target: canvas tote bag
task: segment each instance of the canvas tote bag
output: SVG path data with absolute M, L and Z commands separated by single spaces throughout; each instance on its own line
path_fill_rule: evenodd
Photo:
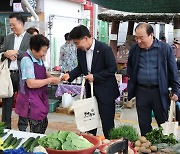
M 2 62 L 0 62 L 0 88 L 1 86 L 0 91 L 0 98 L 8 98 L 13 96 L 13 87 L 10 75 L 10 72 L 8 68 L 8 59 L 6 59 Z M 1 55 L 4 53 L 0 53 L 0 61 L 1 59 Z
M 172 100 L 171 101 L 169 114 L 168 121 L 162 124 L 161 125 L 163 129 L 163 133 L 164 135 L 168 135 L 172 133 L 173 133 L 175 137 L 177 137 L 178 127 L 178 122 L 173 122 L 173 118 L 175 113 L 175 107 L 176 103 Z
M 94 95 L 93 90 L 93 83 L 89 84 L 91 85 L 91 98 L 87 98 L 83 99 L 83 95 L 85 82 L 85 78 L 83 76 L 83 79 L 81 89 L 80 100 L 77 100 L 73 102 L 73 106 L 72 106 L 74 110 L 75 115 L 75 119 L 77 127 L 81 132 L 84 132 L 97 128 L 99 124 L 99 113 L 98 108 L 97 101 Z

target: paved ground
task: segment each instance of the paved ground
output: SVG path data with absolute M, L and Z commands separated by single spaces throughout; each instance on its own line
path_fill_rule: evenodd
M 78 130 L 75 123 L 75 119 L 74 115 L 71 115 L 59 113 L 53 112 L 54 113 L 49 113 L 48 116 L 49 123 L 48 126 L 46 133 L 47 134 L 51 132 L 54 132 L 58 130 L 65 130 L 69 131 L 78 132 Z M 120 118 L 119 117 L 115 119 L 115 125 L 117 126 L 123 124 L 128 124 L 133 125 L 133 127 L 137 128 L 138 132 L 139 130 L 139 126 L 138 126 L 136 110 L 135 108 L 130 109 L 124 108 L 122 110 Z M 12 129 L 18 130 L 17 125 L 18 116 L 13 111 L 12 116 Z M 102 133 L 101 123 L 100 125 L 99 123 L 98 131 L 98 135 L 101 135 Z M 158 126 L 153 118 L 153 122 L 152 124 L 154 128 Z M 178 138 L 180 138 L 180 128 L 179 126 L 178 134 Z M 1 107 L 0 109 L 0 114 L 1 112 Z
M 66 130 L 76 132 L 78 132 L 78 130 L 75 123 L 75 119 L 74 115 L 71 115 L 59 113 L 53 112 L 54 113 L 49 113 L 48 116 L 49 123 L 48 126 L 46 133 L 47 135 L 47 133 L 59 130 Z M 138 126 L 137 117 L 136 111 L 135 108 L 129 109 L 124 108 L 119 116 L 119 114 L 117 114 L 117 116 L 115 119 L 115 125 L 117 126 L 121 124 L 130 124 L 132 125 L 139 130 Z M 17 114 L 13 111 L 12 116 L 12 129 L 18 130 L 17 126 L 17 122 L 18 118 Z M 101 123 L 99 124 L 98 133 L 99 135 L 102 134 L 102 130 Z M 1 112 L 1 107 L 0 109 L 0 114 Z M 155 123 L 152 125 L 156 125 Z

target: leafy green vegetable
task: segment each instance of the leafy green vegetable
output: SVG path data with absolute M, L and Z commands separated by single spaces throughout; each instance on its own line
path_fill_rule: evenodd
M 65 141 L 62 145 L 62 149 L 65 150 L 78 150 L 78 148 L 74 145 L 72 144 L 72 140 L 69 140 Z
M 170 145 L 174 145 L 175 144 L 179 142 L 175 139 L 175 138 L 173 133 L 172 132 L 169 136 L 167 135 L 163 135 L 163 129 L 164 128 L 160 127 L 156 129 L 153 129 L 150 133 L 149 131 L 146 135 L 146 138 L 153 144 L 166 143 Z
M 122 125 L 120 126 L 119 126 L 116 128 L 111 129 L 110 132 L 109 137 L 110 135 L 110 139 L 118 139 L 124 137 L 122 138 L 126 138 L 132 142 L 134 142 L 138 140 L 138 133 L 136 129 L 132 126 L 128 125 Z
M 44 146 L 42 147 L 47 147 L 47 140 L 46 142 L 47 136 L 44 136 L 42 137 L 38 140 L 39 145 Z
M 86 139 L 81 136 L 80 136 L 77 138 L 72 139 L 72 144 L 76 146 L 77 147 L 79 148 L 77 149 L 83 149 L 88 148 L 93 146 L 93 144 L 91 143 Z
M 76 150 L 88 148 L 93 146 L 94 145 L 87 140 L 88 139 L 83 138 L 83 136 L 80 136 L 72 132 L 63 131 L 59 131 L 59 132 L 48 134 L 48 135 L 41 138 L 40 138 L 38 142 L 41 146 L 46 147 L 53 149 L 64 150 Z
M 59 131 L 58 135 L 58 139 L 62 142 L 60 143 L 64 143 L 67 137 L 70 132 L 64 131 Z
M 51 133 L 47 135 L 48 139 L 49 137 L 52 138 L 57 138 L 58 134 L 58 132 L 54 132 L 56 133 Z
M 61 142 L 56 138 L 57 139 L 53 138 L 48 138 L 47 142 L 48 140 L 48 147 L 53 149 L 57 149 L 60 150 L 61 148 Z
M 63 143 L 62 148 L 64 150 L 78 150 L 88 148 L 93 146 L 93 144 L 91 143 L 86 139 L 81 136 L 78 135 L 72 132 L 70 132 L 67 137 L 65 142 Z
M 66 140 L 71 140 L 75 138 L 78 138 L 80 136 L 72 132 L 71 132 L 67 135 Z

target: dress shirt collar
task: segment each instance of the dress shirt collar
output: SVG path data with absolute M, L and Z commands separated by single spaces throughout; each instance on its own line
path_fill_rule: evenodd
M 95 40 L 94 38 L 92 44 L 90 48 L 87 52 L 90 51 L 94 51 L 95 45 Z
M 18 35 L 14 34 L 15 37 L 24 37 L 24 36 L 26 32 L 25 30 L 22 34 Z

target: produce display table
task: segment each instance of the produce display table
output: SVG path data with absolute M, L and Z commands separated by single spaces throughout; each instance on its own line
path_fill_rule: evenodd
M 17 148 L 19 148 L 22 144 L 23 143 L 30 137 L 32 137 L 36 138 L 38 136 L 42 137 L 46 135 L 42 134 L 35 133 L 27 132 L 26 132 L 14 130 L 10 129 L 12 130 L 8 129 L 3 130 L 8 133 L 1 139 L 5 140 L 10 134 L 13 134 L 13 137 L 17 137 L 18 139 L 21 138 L 22 138 L 22 140 Z
M 72 94 L 73 95 L 80 95 L 81 91 L 81 85 L 66 84 L 62 83 L 63 84 L 59 84 L 56 91 L 55 95 L 56 97 L 61 96 L 65 93 L 68 92 Z M 120 95 L 116 100 L 116 102 L 120 101 L 120 97 L 122 96 L 123 89 L 124 91 L 127 87 L 127 83 L 121 83 L 119 86 Z
M 65 93 L 68 92 L 72 95 L 80 95 L 81 91 L 81 85 L 69 84 L 62 83 L 58 85 L 55 95 L 56 97 L 61 96 Z

